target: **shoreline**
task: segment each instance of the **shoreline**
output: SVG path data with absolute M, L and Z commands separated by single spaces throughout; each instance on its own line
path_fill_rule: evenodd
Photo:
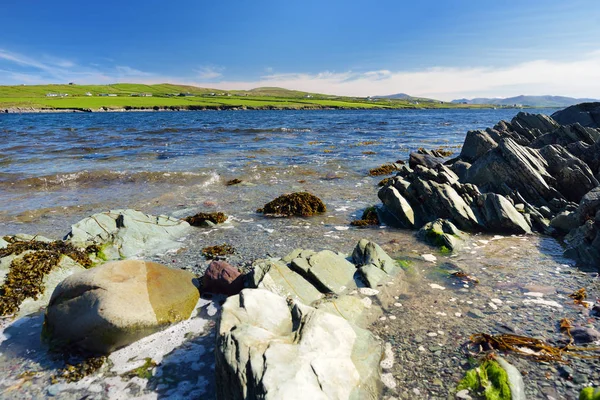
M 480 107 L 400 107 L 396 108 L 384 107 L 371 107 L 367 108 L 359 107 L 339 107 L 335 106 L 309 107 L 287 107 L 265 106 L 260 107 L 244 106 L 189 106 L 183 107 L 165 106 L 143 107 L 128 107 L 121 108 L 110 108 L 104 107 L 99 109 L 81 108 L 70 108 L 50 109 L 42 108 L 0 107 L 0 114 L 43 114 L 66 113 L 98 113 L 121 112 L 177 112 L 200 111 L 299 111 L 322 110 L 326 111 L 337 110 L 471 110 L 514 109 L 516 110 L 527 109 L 554 108 L 552 107 Z

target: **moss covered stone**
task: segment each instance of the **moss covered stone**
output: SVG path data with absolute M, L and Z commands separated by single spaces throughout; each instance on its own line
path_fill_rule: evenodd
M 285 194 L 268 203 L 262 208 L 257 210 L 258 213 L 262 213 L 266 215 L 289 216 L 298 216 L 307 217 L 326 212 L 326 207 L 322 200 L 310 193 L 306 192 L 296 192 L 298 193 Z
M 508 373 L 494 360 L 485 360 L 480 366 L 466 372 L 465 376 L 459 383 L 457 387 L 457 391 L 467 389 L 472 393 L 478 395 L 487 400 L 511 400 L 511 391 L 509 385 Z
M 600 388 L 587 387 L 583 389 L 582 389 L 579 396 L 579 400 L 600 400 Z
M 186 217 L 184 220 L 193 226 L 204 226 L 206 223 L 208 221 L 214 224 L 218 224 L 223 223 L 227 220 L 227 216 L 223 212 L 219 212 L 207 213 L 200 212 L 192 216 Z
M 24 300 L 28 298 L 36 299 L 45 291 L 44 278 L 61 262 L 62 256 L 68 256 L 82 266 L 88 268 L 92 266 L 92 262 L 87 252 L 97 252 L 98 250 L 95 246 L 91 246 L 85 251 L 79 250 L 71 244 L 63 241 L 46 242 L 33 240 L 27 241 L 20 241 L 6 236 L 5 240 L 9 243 L 7 247 L 0 250 L 0 258 L 20 255 L 26 252 L 22 257 L 18 257 L 12 260 L 4 282 L 0 288 L 0 316 L 16 315 Z

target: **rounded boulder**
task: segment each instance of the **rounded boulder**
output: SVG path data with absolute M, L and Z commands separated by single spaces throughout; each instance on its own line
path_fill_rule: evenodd
M 95 354 L 106 354 L 175 323 L 189 318 L 199 299 L 196 276 L 186 271 L 172 269 L 160 264 L 138 260 L 127 260 L 107 263 L 81 273 L 70 276 L 59 284 L 54 291 L 46 312 L 43 335 L 52 347 L 82 351 Z

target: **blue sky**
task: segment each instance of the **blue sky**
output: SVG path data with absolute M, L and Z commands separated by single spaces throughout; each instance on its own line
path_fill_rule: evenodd
M 522 94 L 552 94 L 585 97 L 600 97 L 600 4 L 597 0 L 493 1 L 482 0 L 426 1 L 237 1 L 217 2 L 181 0 L 176 2 L 105 0 L 101 2 L 0 0 L 0 84 L 79 82 L 84 83 L 144 82 L 157 83 L 166 81 L 229 89 L 246 89 L 258 86 L 281 86 L 294 89 L 350 95 L 375 95 L 401 92 L 444 99 L 480 96 L 506 96 Z

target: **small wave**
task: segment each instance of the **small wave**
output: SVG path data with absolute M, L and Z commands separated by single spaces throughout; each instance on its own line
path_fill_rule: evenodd
M 11 189 L 21 189 L 50 190 L 63 188 L 67 187 L 71 188 L 90 187 L 102 187 L 114 184 L 138 184 L 157 183 L 190 184 L 204 184 L 207 182 L 212 182 L 219 177 L 215 172 L 168 172 L 146 171 L 135 172 L 127 171 L 117 171 L 103 170 L 101 171 L 83 171 L 79 172 L 35 177 L 23 177 L 22 175 L 14 174 L 0 173 L 0 187 Z

